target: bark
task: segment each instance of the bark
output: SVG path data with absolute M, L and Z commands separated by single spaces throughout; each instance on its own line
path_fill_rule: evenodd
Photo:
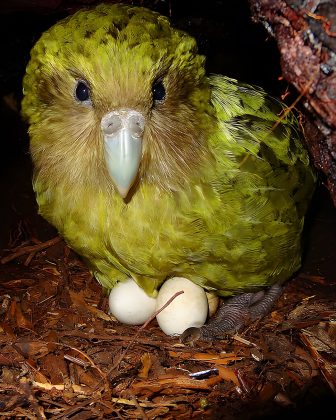
M 249 0 L 253 18 L 256 22 L 261 22 L 264 26 L 276 39 L 281 57 L 281 66 L 284 78 L 293 85 L 299 92 L 307 112 L 304 121 L 304 128 L 308 145 L 315 165 L 325 176 L 325 181 L 335 205 L 336 205 L 336 4 L 335 0 Z

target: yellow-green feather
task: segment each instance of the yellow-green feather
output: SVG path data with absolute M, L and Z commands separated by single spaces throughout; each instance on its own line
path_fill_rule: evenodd
M 309 159 L 298 134 L 296 121 L 291 114 L 279 122 L 282 105 L 271 99 L 260 89 L 241 84 L 221 76 L 205 76 L 202 56 L 197 54 L 195 41 L 185 33 L 172 28 L 166 18 L 145 9 L 119 5 L 103 5 L 94 9 L 80 12 L 56 25 L 44 34 L 33 50 L 24 83 L 23 113 L 30 125 L 31 149 L 35 166 L 34 185 L 41 214 L 57 228 L 71 246 L 84 258 L 99 281 L 107 288 L 112 288 L 116 282 L 131 276 L 152 296 L 165 279 L 176 275 L 186 277 L 208 289 L 225 296 L 287 280 L 300 267 L 301 249 L 301 235 L 305 214 L 314 186 L 314 174 L 309 165 Z M 104 168 L 101 134 L 99 130 L 101 116 L 117 107 L 138 108 L 145 113 L 148 125 L 144 140 L 144 156 L 139 178 L 129 199 L 123 200 L 114 190 Z M 74 82 L 79 78 L 90 80 L 94 106 L 89 109 L 79 108 L 73 97 Z M 167 92 L 166 104 L 153 108 L 150 95 L 152 82 L 162 76 Z

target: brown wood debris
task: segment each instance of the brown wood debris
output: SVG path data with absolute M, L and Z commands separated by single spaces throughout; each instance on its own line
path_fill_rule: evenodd
M 292 409 L 303 402 L 310 388 L 314 394 L 316 387 L 331 399 L 336 389 L 335 350 L 335 320 L 336 311 L 334 286 L 320 277 L 308 276 L 298 277 L 287 285 L 284 293 L 273 313 L 236 336 L 213 343 L 200 342 L 194 347 L 183 346 L 177 338 L 165 336 L 153 319 L 145 328 L 121 325 L 108 315 L 106 295 L 76 255 L 72 254 L 61 240 L 55 240 L 39 245 L 29 265 L 25 265 L 26 256 L 32 252 L 34 244 L 8 250 L 1 266 L 0 301 L 0 418 L 56 419 L 117 418 L 138 419 L 211 418 L 225 411 L 228 419 L 238 414 L 242 418 L 249 418 L 246 413 L 257 415 Z M 315 287 L 319 288 L 319 300 L 314 299 Z
M 281 65 L 284 78 L 296 87 L 306 109 L 305 115 L 309 116 L 302 122 L 308 144 L 316 167 L 322 171 L 326 179 L 326 183 L 336 206 L 336 4 L 334 0 L 249 0 L 254 20 L 262 23 L 268 31 L 276 39 L 281 57 Z

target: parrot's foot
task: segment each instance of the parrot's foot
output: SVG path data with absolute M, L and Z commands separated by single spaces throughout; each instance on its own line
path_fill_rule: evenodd
M 248 324 L 266 315 L 271 309 L 273 305 L 282 292 L 282 286 L 275 284 L 267 290 L 254 293 L 247 293 L 231 298 L 221 306 L 214 318 L 210 319 L 209 323 L 199 328 L 193 327 L 189 328 L 182 333 L 180 337 L 180 341 L 185 343 L 192 342 L 199 340 L 211 341 L 217 339 L 223 338 L 225 335 L 235 333 Z

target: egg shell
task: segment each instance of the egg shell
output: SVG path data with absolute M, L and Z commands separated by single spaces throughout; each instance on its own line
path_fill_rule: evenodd
M 156 316 L 158 324 L 164 333 L 168 335 L 179 335 L 185 331 L 188 327 L 200 327 L 205 323 L 208 312 L 208 302 L 204 289 L 184 277 L 174 277 L 164 282 L 157 297 L 156 308 L 158 310 L 177 292 L 182 290 L 185 292 L 178 296 L 161 312 Z
M 209 317 L 213 316 L 217 310 L 217 309 L 219 305 L 219 297 L 216 295 L 212 293 L 206 292 L 207 299 L 208 301 L 209 313 Z
M 148 296 L 137 284 L 131 277 L 126 280 L 118 283 L 111 291 L 109 297 L 109 306 L 111 314 L 119 321 L 122 323 L 130 325 L 139 325 L 144 323 L 154 313 L 156 305 L 156 299 Z

